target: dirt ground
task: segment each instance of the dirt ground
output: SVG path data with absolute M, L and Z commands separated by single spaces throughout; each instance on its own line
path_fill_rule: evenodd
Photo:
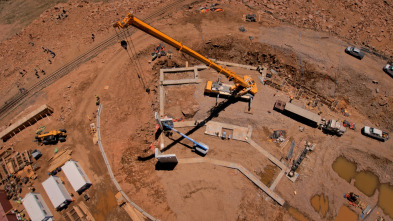
M 393 79 L 383 72 L 382 68 L 392 57 L 392 20 L 388 18 L 393 4 L 392 0 L 378 1 L 313 1 L 219 1 L 225 12 L 215 13 L 199 13 L 198 7 L 215 2 L 195 1 L 179 1 L 175 9 L 167 10 L 166 14 L 155 17 L 151 23 L 154 27 L 210 58 L 253 66 L 262 65 L 275 70 L 281 78 L 287 77 L 332 99 L 336 99 L 349 113 L 348 118 L 321 105 L 314 109 L 327 119 L 349 120 L 356 123 L 357 131 L 348 130 L 342 137 L 327 135 L 317 129 L 306 126 L 273 110 L 274 102 L 278 99 L 288 101 L 290 95 L 260 83 L 257 72 L 233 68 L 239 75 L 249 74 L 257 83 L 259 93 L 254 97 L 252 114 L 246 113 L 247 104 L 243 102 L 232 103 L 216 115 L 209 116 L 216 99 L 202 95 L 206 80 L 217 80 L 218 74 L 212 70 L 199 71 L 203 83 L 186 86 L 166 86 L 165 114 L 177 119 L 185 116 L 187 120 L 211 120 L 245 127 L 249 125 L 253 127 L 252 139 L 279 160 L 287 155 L 289 144 L 283 147 L 271 142 L 268 137 L 274 130 L 283 129 L 291 139 L 297 141 L 294 156 L 300 154 L 306 140 L 316 144 L 316 149 L 308 155 L 299 168 L 299 178 L 293 183 L 284 176 L 274 191 L 286 201 L 285 207 L 279 206 L 238 171 L 208 164 L 179 164 L 172 170 L 157 170 L 151 144 L 155 142 L 156 125 L 153 112 L 159 111 L 159 69 L 164 68 L 201 64 L 194 59 L 168 46 L 174 55 L 169 63 L 166 56 L 151 62 L 151 53 L 158 40 L 139 31 L 127 39 L 134 45 L 136 56 L 130 55 L 118 44 L 109 47 L 97 56 L 27 100 L 0 121 L 0 130 L 45 103 L 55 109 L 53 116 L 36 123 L 1 145 L 3 149 L 13 147 L 18 151 L 37 148 L 43 151 L 43 158 L 38 161 L 41 167 L 36 185 L 51 209 L 50 203 L 39 183 L 47 178 L 46 168 L 55 148 L 73 150 L 72 158 L 79 161 L 94 185 L 87 192 L 92 199 L 86 203 L 96 220 L 129 220 L 124 211 L 116 205 L 114 196 L 116 189 L 112 183 L 98 147 L 93 144 L 88 125 L 96 120 L 95 94 L 100 97 L 103 107 L 101 118 L 102 142 L 116 178 L 130 199 L 150 214 L 160 220 L 293 220 L 298 219 L 290 211 L 295 209 L 309 220 L 333 220 L 343 205 L 347 205 L 341 194 L 351 191 L 356 192 L 370 205 L 378 204 L 378 190 L 370 198 L 335 173 L 331 166 L 337 157 L 343 156 L 356 163 L 359 171 L 367 170 L 378 176 L 380 183 L 393 184 L 393 141 L 381 142 L 362 136 L 359 131 L 364 125 L 375 126 L 388 132 L 393 132 Z M 1 106 L 21 88 L 28 88 L 44 78 L 42 70 L 48 75 L 76 57 L 116 33 L 111 25 L 131 11 L 141 18 L 171 2 L 167 1 L 63 1 L 55 6 L 39 1 L 25 1 L 34 6 L 34 12 L 18 19 L 12 17 L 25 12 L 16 9 L 17 0 L 0 2 L 0 40 Z M 206 157 L 240 164 L 267 183 L 277 176 L 278 172 L 270 161 L 249 144 L 239 141 L 229 141 L 205 135 L 203 127 L 191 133 L 192 128 L 178 129 L 194 139 L 209 144 L 210 150 Z M 66 143 L 54 146 L 39 146 L 32 142 L 35 129 L 44 125 L 49 129 L 66 128 L 69 134 Z M 173 142 L 179 137 L 175 134 L 172 140 L 165 137 L 165 144 L 173 146 L 164 153 L 174 153 L 180 158 L 201 157 L 191 151 L 191 141 Z M 371 51 L 360 61 L 345 54 L 344 50 L 347 45 L 355 45 Z M 328 209 L 324 215 L 314 209 L 311 200 L 313 196 L 322 194 L 328 198 Z M 386 219 L 392 219 L 378 205 L 369 217 L 371 221 L 379 214 Z M 255 23 L 245 23 L 241 17 L 248 13 L 256 13 L 259 21 Z M 296 105 L 306 107 L 307 99 L 293 100 Z M 62 220 L 65 213 L 52 211 L 56 219 Z M 54 58 L 42 49 L 47 47 L 57 54 Z M 189 77 L 189 72 L 175 77 Z M 238 31 L 242 24 L 247 32 Z M 299 126 L 305 127 L 305 132 L 299 132 Z M 83 200 L 81 196 L 75 196 L 77 202 Z M 40 78 L 35 77 L 35 69 L 39 72 Z M 24 70 L 28 73 L 22 76 L 19 72 Z M 361 210 L 352 208 L 359 215 Z

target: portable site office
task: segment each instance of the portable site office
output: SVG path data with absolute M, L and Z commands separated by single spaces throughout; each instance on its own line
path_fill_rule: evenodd
M 62 170 L 66 176 L 74 190 L 79 194 L 81 194 L 81 193 L 92 185 L 90 181 L 85 173 L 77 161 L 70 160 L 65 163 L 65 164 L 62 168 Z
M 34 221 L 47 221 L 52 220 L 53 215 L 52 214 L 49 209 L 42 197 L 39 193 L 28 193 L 24 198 L 22 201 L 23 205 L 28 213 L 31 220 Z
M 51 176 L 46 180 L 45 180 L 42 184 L 54 207 L 58 210 L 69 204 L 72 200 L 72 199 L 62 182 L 60 178 L 55 176 Z

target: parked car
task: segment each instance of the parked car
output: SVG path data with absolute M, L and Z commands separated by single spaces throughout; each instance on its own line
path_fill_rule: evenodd
M 387 64 L 386 64 L 383 69 L 386 73 L 392 77 L 393 77 L 393 65 Z
M 371 137 L 384 142 L 388 140 L 389 138 L 389 134 L 386 132 L 384 132 L 381 130 L 367 126 L 365 126 L 361 131 L 363 135 Z
M 355 47 L 348 46 L 345 50 L 346 53 L 355 57 L 359 59 L 360 60 L 364 57 L 364 53 L 359 49 Z

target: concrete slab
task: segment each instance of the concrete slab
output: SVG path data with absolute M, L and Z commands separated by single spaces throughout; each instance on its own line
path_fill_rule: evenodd
M 242 127 L 230 124 L 223 123 L 211 121 L 206 124 L 206 128 L 205 133 L 206 134 L 214 136 L 222 136 L 222 132 L 224 128 L 225 129 L 233 130 L 232 137 L 231 139 L 247 142 L 248 136 L 251 137 L 252 127 Z

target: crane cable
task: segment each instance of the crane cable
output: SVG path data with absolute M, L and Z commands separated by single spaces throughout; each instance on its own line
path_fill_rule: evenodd
M 128 47 L 125 48 L 130 59 L 132 63 L 134 63 L 136 73 L 140 82 L 145 90 L 147 90 L 145 83 L 140 73 L 139 67 L 137 63 L 133 57 L 134 56 L 135 56 L 130 47 L 130 50 L 132 55 L 131 57 L 129 50 L 128 52 Z M 124 34 L 124 38 L 127 43 L 127 45 L 130 45 L 127 39 L 127 35 L 124 30 L 123 32 L 119 32 L 123 34 Z M 119 38 L 120 40 L 121 38 L 121 37 L 115 28 L 116 33 Z
M 138 78 L 141 82 L 145 90 L 146 90 L 146 87 L 143 78 L 141 68 L 139 67 L 137 62 L 136 59 L 137 56 L 136 51 L 132 51 L 134 50 L 130 47 L 127 47 L 126 49 L 131 61 L 134 63 Z M 124 31 L 125 40 L 127 43 L 127 45 L 130 45 L 126 32 Z M 131 53 L 131 56 L 128 51 L 128 49 Z M 131 40 L 132 42 L 132 39 Z
M 131 38 L 131 43 L 133 50 L 135 54 L 135 58 L 137 65 L 137 66 L 140 70 L 142 77 L 142 79 L 145 78 L 145 74 L 143 70 L 142 66 L 136 52 L 137 52 L 132 40 Z M 128 28 L 126 31 L 127 31 L 128 36 L 130 36 Z

